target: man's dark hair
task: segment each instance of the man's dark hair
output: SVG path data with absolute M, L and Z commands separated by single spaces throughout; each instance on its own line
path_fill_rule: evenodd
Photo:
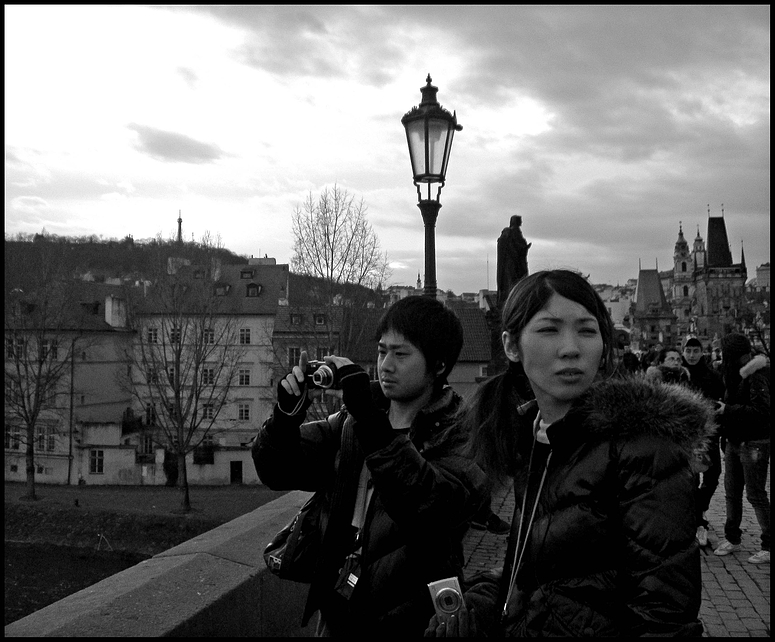
M 437 385 L 443 384 L 456 363 L 463 345 L 463 331 L 461 322 L 453 311 L 434 298 L 423 296 L 411 296 L 401 299 L 389 307 L 378 323 L 374 337 L 377 342 L 386 332 L 393 331 L 400 334 L 419 349 L 425 358 L 429 371 L 435 372 L 441 363 L 444 367 L 444 372 L 436 378 Z
M 685 348 L 690 347 L 698 347 L 702 349 L 702 344 L 698 338 L 694 337 L 689 337 L 685 342 L 683 347 Z

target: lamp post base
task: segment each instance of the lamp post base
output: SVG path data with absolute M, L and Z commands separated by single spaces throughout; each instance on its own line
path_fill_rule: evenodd
M 424 222 L 425 230 L 425 282 L 423 295 L 435 298 L 437 290 L 435 258 L 435 226 L 441 204 L 437 201 L 431 200 L 419 200 L 418 205 Z

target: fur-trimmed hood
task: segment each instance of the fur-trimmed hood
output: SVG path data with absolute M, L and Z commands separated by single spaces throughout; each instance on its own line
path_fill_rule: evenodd
M 666 384 L 647 380 L 640 375 L 627 378 L 603 381 L 593 386 L 580 404 L 578 411 L 586 415 L 583 422 L 589 434 L 605 438 L 644 434 L 665 435 L 688 453 L 715 430 L 715 414 L 711 403 L 699 394 L 682 385 Z
M 762 355 L 756 355 L 740 369 L 740 374 L 743 379 L 747 378 L 757 371 L 769 365 L 766 358 Z

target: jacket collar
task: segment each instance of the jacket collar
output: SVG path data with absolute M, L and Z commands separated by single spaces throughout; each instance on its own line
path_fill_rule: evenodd
M 684 386 L 670 385 L 653 382 L 636 376 L 622 379 L 611 379 L 596 384 L 574 406 L 564 418 L 549 427 L 547 434 L 553 447 L 563 443 L 577 443 L 583 441 L 603 441 L 608 439 L 649 434 L 660 435 L 673 441 L 678 446 L 687 450 L 715 428 L 713 411 L 710 403 L 699 394 Z
M 762 369 L 768 365 L 766 357 L 762 355 L 756 355 L 740 369 L 740 376 L 744 379 L 750 376 L 757 371 Z

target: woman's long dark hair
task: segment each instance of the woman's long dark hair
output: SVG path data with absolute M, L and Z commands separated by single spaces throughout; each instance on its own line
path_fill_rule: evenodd
M 473 397 L 463 408 L 461 418 L 469 437 L 467 452 L 484 470 L 493 484 L 502 483 L 513 477 L 519 468 L 521 460 L 519 434 L 528 434 L 525 424 L 531 421 L 516 410 L 534 397 L 521 362 L 510 362 L 506 371 L 489 379 L 480 385 Z M 530 320 L 547 305 L 553 295 L 557 294 L 583 306 L 598 322 L 603 344 L 603 356 L 601 362 L 601 374 L 610 375 L 615 371 L 613 338 L 614 334 L 613 324 L 604 303 L 586 279 L 576 272 L 565 270 L 553 270 L 534 273 L 520 280 L 511 291 L 503 307 L 502 318 L 502 330 L 510 333 L 517 343 L 522 332 Z

